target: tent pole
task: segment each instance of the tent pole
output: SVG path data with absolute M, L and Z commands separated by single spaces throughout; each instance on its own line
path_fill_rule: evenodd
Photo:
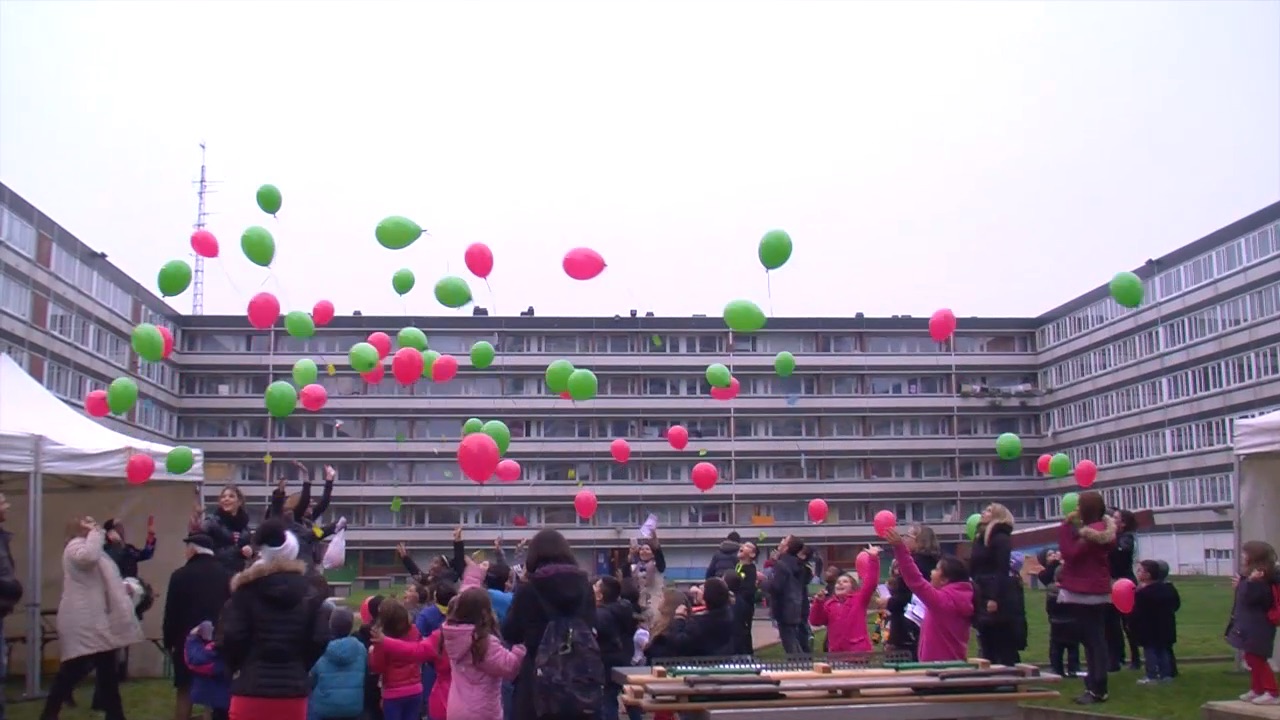
M 1235 517 L 1232 518 L 1233 532 L 1233 542 L 1231 570 L 1231 576 L 1235 577 L 1238 573 L 1237 569 L 1240 562 L 1238 555 L 1242 542 L 1240 499 L 1241 475 L 1244 463 L 1241 456 L 1237 454 L 1234 458 L 1234 470 L 1231 483 L 1233 500 L 1232 507 Z M 1243 654 L 1239 649 L 1234 652 L 1235 658 L 1235 669 L 1240 670 L 1247 667 L 1244 662 Z
M 28 485 L 28 509 L 27 526 L 28 538 L 27 609 L 25 698 L 32 699 L 42 696 L 41 687 L 41 677 L 43 654 L 42 637 L 43 633 L 41 612 L 42 608 L 42 501 L 43 489 L 42 460 L 42 437 L 37 436 L 34 440 L 33 466 Z

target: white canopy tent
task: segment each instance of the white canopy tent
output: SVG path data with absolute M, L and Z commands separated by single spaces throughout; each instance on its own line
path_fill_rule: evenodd
M 55 611 L 61 594 L 61 558 L 66 524 L 73 516 L 89 514 L 102 521 L 111 516 L 120 519 L 129 532 L 129 540 L 141 546 L 147 516 L 154 516 L 158 543 L 154 557 L 143 565 L 139 573 L 163 594 L 170 573 L 184 562 L 181 538 L 186 535 L 189 512 L 198 496 L 203 475 L 203 455 L 196 449 L 193 469 L 178 477 L 165 472 L 165 458 L 171 447 L 126 436 L 103 426 L 64 403 L 6 354 L 0 354 L 0 483 L 12 505 L 5 528 L 13 535 L 11 546 L 16 570 L 24 585 L 25 616 L 6 619 L 8 637 L 25 637 L 26 695 L 40 695 L 43 628 L 51 624 L 50 611 Z M 131 486 L 123 478 L 128 457 L 144 452 L 157 462 L 154 478 L 142 486 Z M 147 638 L 159 638 L 162 597 L 143 622 Z M 159 667 L 161 659 L 154 651 L 150 657 L 137 657 L 137 664 Z
M 1234 494 L 1238 520 L 1235 527 L 1237 550 L 1244 541 L 1263 540 L 1280 549 L 1280 412 L 1273 412 L 1261 416 L 1236 420 L 1234 424 L 1233 443 L 1236 465 Z M 1273 668 L 1280 672 L 1280 638 L 1277 638 L 1277 646 L 1271 661 Z

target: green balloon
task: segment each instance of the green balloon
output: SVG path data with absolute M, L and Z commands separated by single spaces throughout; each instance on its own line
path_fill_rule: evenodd
M 713 387 L 722 388 L 730 387 L 732 378 L 730 371 L 726 366 L 720 363 L 713 363 L 706 368 L 705 372 L 705 376 L 707 380 Z
M 241 238 L 241 248 L 246 257 L 255 264 L 264 267 L 269 267 L 273 261 L 275 250 L 275 242 L 273 237 L 267 229 L 259 226 L 253 226 L 243 232 Z
M 545 372 L 545 380 L 547 388 L 550 392 L 558 394 L 563 393 L 568 391 L 568 381 L 575 369 L 571 362 L 565 359 L 558 359 L 549 364 Z
M 264 397 L 266 409 L 274 418 L 285 418 L 292 414 L 296 407 L 298 397 L 297 392 L 293 385 L 285 381 L 275 381 L 268 386 Z
M 471 363 L 474 368 L 483 370 L 489 368 L 492 364 L 495 358 L 495 350 L 492 344 L 486 341 L 478 341 L 472 345 L 470 352 L 470 357 Z
M 463 436 L 469 435 L 474 433 L 483 431 L 484 422 L 478 418 L 473 417 L 465 421 L 462 427 L 462 432 Z
M 189 287 L 192 279 L 192 268 L 188 263 L 182 260 L 174 260 L 165 264 L 158 273 L 157 282 L 158 287 L 163 297 L 173 297 L 181 294 Z
M 975 513 L 968 517 L 965 528 L 966 537 L 969 541 L 973 541 L 975 539 L 978 527 L 981 521 L 981 514 Z
M 294 383 L 297 387 L 304 387 L 317 381 L 318 375 L 318 365 L 311 359 L 304 358 L 296 361 L 293 366 L 292 371 L 292 376 Z
M 598 389 L 598 380 L 592 371 L 584 369 L 575 369 L 570 375 L 567 382 L 567 390 L 572 400 L 577 401 L 585 401 L 596 397 Z
M 121 377 L 112 381 L 107 390 L 107 403 L 112 414 L 123 415 L 133 408 L 138 398 L 138 388 L 136 384 L 131 378 Z
M 179 446 L 170 450 L 166 457 L 165 463 L 166 471 L 171 474 L 183 474 L 190 470 L 194 465 L 194 454 L 191 448 L 184 446 Z
M 736 300 L 727 304 L 724 310 L 724 320 L 727 326 L 732 330 L 745 333 L 754 332 L 762 329 L 766 322 L 766 316 L 756 304 L 746 300 Z
M 412 271 L 406 268 L 402 268 L 394 273 L 392 280 L 393 288 L 397 294 L 403 296 L 412 290 L 416 282 L 414 274 Z
M 1144 297 L 1144 289 L 1142 281 L 1135 273 L 1126 271 L 1115 274 L 1109 285 L 1111 295 L 1116 302 L 1125 308 L 1136 308 L 1140 306 Z
M 774 365 L 775 371 L 778 376 L 783 378 L 790 377 L 794 372 L 796 365 L 796 360 L 793 354 L 787 351 L 782 351 L 775 356 Z
M 1059 453 L 1052 456 L 1049 465 L 1049 473 L 1052 477 L 1059 478 L 1064 477 L 1071 472 L 1072 464 L 1069 457 L 1063 453 Z
M 143 359 L 152 362 L 159 362 L 163 359 L 164 347 L 164 339 L 158 328 L 154 325 L 147 323 L 143 323 L 136 326 L 132 332 L 131 343 L 134 352 Z
M 366 373 L 371 371 L 378 364 L 380 360 L 378 352 L 376 348 L 367 342 L 360 342 L 353 345 L 349 350 L 348 357 L 350 366 L 359 373 Z
M 1002 460 L 1014 460 L 1021 456 L 1022 452 L 1022 444 L 1020 439 L 1016 434 L 1006 432 L 997 437 L 996 444 L 996 449 L 998 457 Z
M 379 244 L 388 249 L 397 250 L 406 248 L 418 239 L 423 233 L 422 228 L 413 221 L 401 216 L 391 216 L 384 219 L 376 226 L 375 235 Z
M 314 336 L 316 330 L 314 321 L 308 313 L 300 311 L 292 311 L 286 314 L 284 324 L 287 333 L 292 337 L 301 339 L 305 339 Z
M 511 434 L 505 423 L 499 420 L 491 420 L 484 423 L 480 431 L 492 438 L 498 446 L 500 456 L 505 455 L 510 443 Z
M 281 207 L 282 203 L 282 198 L 281 193 L 278 188 L 273 185 L 268 184 L 264 184 L 257 189 L 256 200 L 258 205 L 262 211 L 273 216 L 277 214 Z
M 397 343 L 400 348 L 409 347 L 422 351 L 428 350 L 428 342 L 427 337 L 423 331 L 413 326 L 408 326 L 400 330 L 397 336 Z
M 431 377 L 431 370 L 435 360 L 440 357 L 440 353 L 433 350 L 426 350 L 422 353 L 424 362 L 423 377 L 427 378 Z
M 764 235 L 760 241 L 758 249 L 758 253 L 761 264 L 768 270 L 775 270 L 783 266 L 789 259 L 792 253 L 793 245 L 789 234 L 781 230 L 771 230 Z
M 1079 497 L 1078 493 L 1074 492 L 1068 492 L 1063 497 L 1061 501 L 1061 507 L 1064 516 L 1073 513 L 1078 509 Z
M 443 305 L 450 308 L 460 308 L 472 302 L 472 293 L 465 280 L 456 276 L 447 276 L 436 283 L 434 290 L 436 299 Z

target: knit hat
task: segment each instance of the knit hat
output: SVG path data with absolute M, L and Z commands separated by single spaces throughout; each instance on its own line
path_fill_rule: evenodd
M 288 530 L 282 521 L 274 520 L 264 521 L 259 528 L 255 539 L 261 562 L 286 561 L 296 560 L 299 553 L 299 546 L 298 541 L 294 533 Z
M 335 639 L 346 637 L 351 635 L 354 625 L 354 616 L 350 610 L 342 607 L 335 607 L 330 615 L 329 626 L 331 637 Z
M 383 597 L 382 595 L 374 595 L 365 598 L 361 605 L 360 614 L 363 626 L 372 624 L 378 613 Z

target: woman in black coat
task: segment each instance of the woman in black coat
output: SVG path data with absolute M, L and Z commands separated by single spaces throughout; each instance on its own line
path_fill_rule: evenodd
M 190 528 L 191 535 L 200 534 L 207 536 L 214 542 L 214 555 L 228 572 L 235 573 L 243 570 L 248 557 L 252 556 L 250 518 L 245 509 L 243 492 L 233 483 L 223 487 L 218 497 L 218 506 L 212 515 L 205 516 L 202 504 L 197 504 L 195 516 Z
M 886 606 L 889 617 L 889 645 L 895 650 L 910 653 L 911 661 L 916 661 L 919 636 L 919 626 L 906 618 L 906 609 L 912 603 L 913 594 L 900 577 L 892 579 L 890 586 L 890 594 Z M 925 525 L 913 525 L 903 537 L 905 543 L 922 575 L 927 579 L 937 565 L 942 553 L 934 532 Z M 828 593 L 835 594 L 832 589 Z
M 978 630 L 980 651 L 984 658 L 996 664 L 1011 665 L 1020 662 L 1019 652 L 1026 648 L 1027 629 L 1024 594 L 1021 577 L 1012 568 L 1012 532 L 1015 524 L 1011 514 L 1002 504 L 994 503 L 983 510 L 981 523 L 975 536 L 970 561 L 970 572 L 974 587 L 974 626 Z
M 1129 667 L 1136 670 L 1142 667 L 1139 644 L 1134 637 L 1130 625 L 1130 616 L 1123 615 L 1113 606 L 1109 606 L 1104 627 L 1108 648 L 1111 672 L 1118 672 L 1126 661 L 1126 639 L 1128 649 Z M 1126 510 L 1116 510 L 1113 515 L 1117 528 L 1117 537 L 1115 546 L 1109 553 L 1108 559 L 1112 581 L 1124 578 L 1136 583 L 1134 568 L 1135 559 L 1137 522 L 1133 512 Z

